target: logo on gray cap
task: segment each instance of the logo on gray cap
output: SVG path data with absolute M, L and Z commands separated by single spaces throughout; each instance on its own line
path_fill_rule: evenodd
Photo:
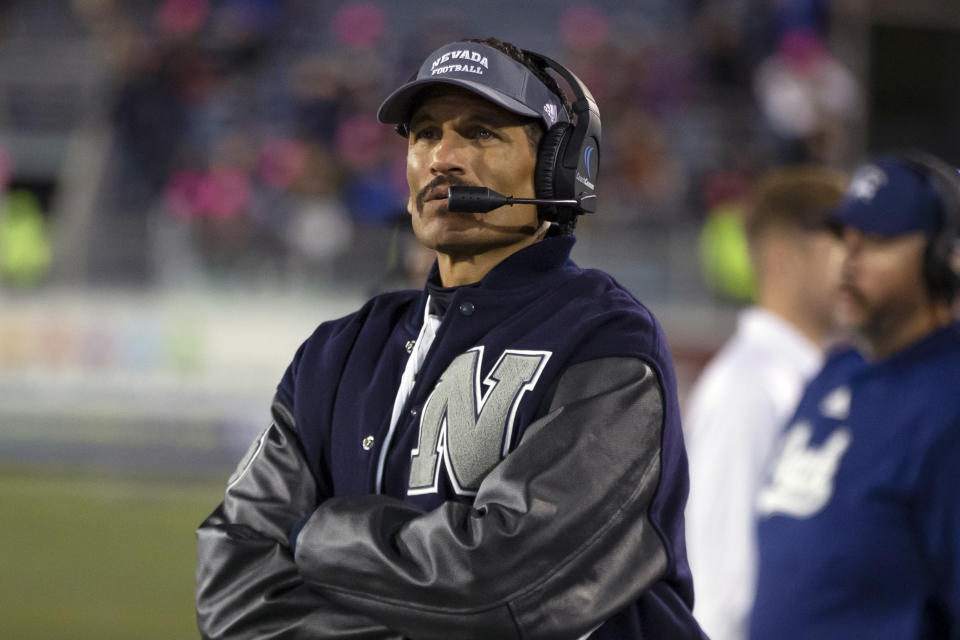
M 436 58 L 431 65 L 431 75 L 434 76 L 450 72 L 458 72 L 473 73 L 482 75 L 485 69 L 489 68 L 488 58 L 475 51 L 464 49 L 447 52 Z

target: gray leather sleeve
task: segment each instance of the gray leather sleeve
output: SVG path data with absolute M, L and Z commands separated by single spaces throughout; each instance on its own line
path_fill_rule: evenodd
M 331 600 L 367 613 L 412 638 L 500 638 L 547 639 L 580 638 L 640 595 L 666 571 L 667 559 L 663 543 L 646 515 L 659 482 L 664 406 L 660 382 L 651 367 L 636 358 L 608 358 L 572 366 L 560 379 L 547 415 L 529 426 L 520 445 L 483 479 L 473 506 L 451 501 L 426 514 L 400 501 L 378 495 L 329 499 L 319 506 L 297 538 L 296 563 L 305 581 Z
M 276 401 L 273 407 L 274 421 L 253 446 L 229 481 L 224 500 L 214 512 L 198 529 L 198 557 L 196 569 L 196 605 L 198 626 L 203 639 L 362 639 L 366 640 L 399 639 L 400 635 L 339 604 L 332 602 L 305 586 L 294 564 L 287 540 L 288 531 L 303 515 L 311 512 L 317 501 L 316 484 L 300 452 L 290 413 Z

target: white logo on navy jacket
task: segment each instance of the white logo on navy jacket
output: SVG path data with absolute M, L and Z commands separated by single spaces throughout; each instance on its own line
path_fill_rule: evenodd
M 760 491 L 758 498 L 758 513 L 763 517 L 779 514 L 800 518 L 812 516 L 825 507 L 834 493 L 835 477 L 841 458 L 850 445 L 851 437 L 849 429 L 842 427 L 835 429 L 824 443 L 818 446 L 810 444 L 812 432 L 811 426 L 805 422 L 799 422 L 791 426 L 784 436 L 780 453 L 773 466 L 770 483 Z

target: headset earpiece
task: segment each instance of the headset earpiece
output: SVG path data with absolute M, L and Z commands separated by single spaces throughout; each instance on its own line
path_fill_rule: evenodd
M 538 53 L 527 51 L 528 55 L 546 68 L 554 71 L 568 83 L 574 94 L 572 112 L 573 123 L 559 122 L 551 127 L 544 135 L 539 147 L 535 172 L 535 186 L 537 197 L 554 199 L 575 200 L 580 204 L 576 207 L 549 205 L 540 207 L 541 218 L 565 224 L 571 222 L 578 214 L 595 212 L 597 207 L 596 183 L 599 166 L 599 147 L 601 136 L 601 123 L 598 109 L 591 93 L 579 78 L 569 70 L 555 61 Z
M 914 151 L 896 154 L 896 158 L 925 177 L 936 193 L 943 209 L 943 218 L 939 227 L 927 243 L 924 256 L 923 272 L 930 291 L 936 297 L 952 301 L 960 294 L 960 177 L 956 170 L 932 155 Z
M 555 180 L 561 156 L 561 152 L 568 138 L 568 134 L 572 125 L 566 122 L 559 122 L 543 135 L 539 145 L 534 179 L 536 198 L 555 199 L 560 197 L 555 193 Z M 562 222 L 560 208 L 554 205 L 538 205 L 541 218 L 552 221 Z M 573 217 L 568 215 L 563 217 Z
M 944 224 L 928 242 L 925 254 L 924 273 L 931 291 L 935 296 L 951 301 L 960 293 L 960 247 L 958 243 L 960 239 L 960 210 L 960 194 L 944 197 L 947 192 L 937 188 L 944 206 Z M 952 205 L 947 202 L 950 196 L 956 202 Z M 954 189 L 960 189 L 959 183 Z

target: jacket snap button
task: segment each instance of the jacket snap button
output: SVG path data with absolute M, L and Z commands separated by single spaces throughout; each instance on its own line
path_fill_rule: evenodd
M 459 310 L 463 315 L 468 316 L 472 315 L 475 310 L 475 305 L 470 302 L 464 302 L 459 305 Z
M 368 452 L 374 445 L 375 439 L 372 435 L 367 435 L 362 441 L 362 448 Z

